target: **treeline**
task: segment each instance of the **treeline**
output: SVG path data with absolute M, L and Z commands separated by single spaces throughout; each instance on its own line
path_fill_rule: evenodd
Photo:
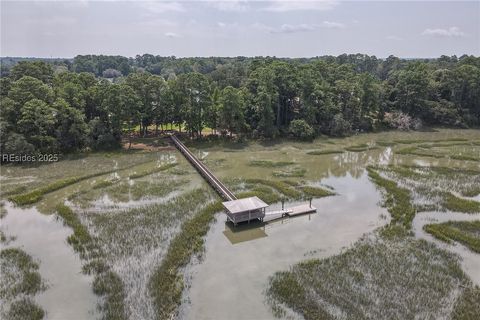
M 41 61 L 18 61 L 7 69 L 2 66 L 1 91 L 0 136 L 2 153 L 71 152 L 88 148 L 97 150 L 119 147 L 122 136 L 130 136 L 135 129 L 142 135 L 167 128 L 171 124 L 180 125 L 193 137 L 200 136 L 203 128 L 208 127 L 218 134 L 233 135 L 237 137 L 266 138 L 289 135 L 304 139 L 312 138 L 320 134 L 338 136 L 347 135 L 357 131 L 369 131 L 387 127 L 410 129 L 424 125 L 442 125 L 464 127 L 478 126 L 480 122 L 480 58 L 471 56 L 453 57 L 425 60 L 404 60 L 392 56 L 384 60 L 365 55 L 347 55 L 306 59 L 250 58 L 181 58 L 144 55 L 133 58 L 114 56 L 78 56 L 72 61 L 56 60 L 52 63 Z

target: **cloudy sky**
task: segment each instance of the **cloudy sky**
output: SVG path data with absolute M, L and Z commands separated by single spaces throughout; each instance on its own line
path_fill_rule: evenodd
M 15 1 L 1 0 L 1 56 L 72 57 L 78 54 L 115 54 L 129 56 L 146 53 L 181 56 L 247 56 L 266 55 L 286 57 L 308 57 L 320 55 L 350 53 L 364 53 L 384 57 L 391 54 L 402 57 L 437 57 L 441 55 L 480 54 L 480 1 L 340 1 L 336 0 L 296 1 L 119 1 L 112 0 L 96 1 L 79 0 L 73 1 Z

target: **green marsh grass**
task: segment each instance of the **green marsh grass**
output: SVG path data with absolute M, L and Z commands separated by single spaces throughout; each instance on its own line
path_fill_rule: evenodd
M 222 210 L 221 202 L 218 201 L 208 205 L 204 208 L 191 219 L 185 222 L 182 226 L 180 231 L 175 238 L 171 241 L 168 251 L 159 268 L 154 271 L 149 283 L 149 290 L 155 304 L 157 319 L 170 319 L 174 316 L 177 309 L 180 304 L 182 294 L 184 287 L 184 281 L 181 270 L 189 263 L 193 255 L 201 253 L 204 247 L 204 238 L 209 229 L 210 224 L 214 219 L 214 214 Z
M 38 293 L 45 290 L 46 286 L 40 275 L 38 263 L 34 261 L 32 257 L 22 250 L 18 248 L 7 248 L 0 251 L 0 268 L 1 272 L 0 283 L 0 299 L 2 304 L 0 317 L 10 320 L 27 319 L 42 319 L 46 313 L 37 305 L 33 302 L 32 297 Z
M 283 178 L 290 177 L 292 178 L 297 177 L 304 177 L 306 173 L 306 169 L 305 168 L 301 168 L 297 167 L 299 168 L 293 168 L 289 170 L 279 171 L 274 171 L 272 175 L 275 177 L 285 177 Z
M 8 248 L 2 250 L 0 253 L 2 275 L 0 295 L 1 299 L 18 297 L 20 295 L 34 295 L 39 292 L 44 290 L 45 286 L 38 271 L 39 265 L 32 258 L 32 257 L 22 250 L 17 248 Z
M 454 195 L 457 193 L 463 196 L 474 196 L 478 194 L 480 182 L 480 171 L 471 169 L 439 167 L 399 166 L 387 166 L 378 168 L 389 180 L 393 180 L 402 187 L 411 191 L 415 203 L 414 207 L 419 211 L 446 210 L 469 213 L 473 213 L 480 212 L 480 202 L 471 199 L 467 199 Z
M 65 187 L 79 182 L 87 179 L 111 173 L 118 170 L 109 170 L 107 171 L 99 172 L 82 176 L 72 177 L 61 179 L 42 187 L 40 187 L 29 192 L 16 195 L 10 197 L 9 199 L 13 202 L 18 205 L 23 205 L 32 204 L 37 202 L 41 199 L 43 195 L 61 189 Z
M 376 147 L 372 147 L 367 144 L 357 144 L 359 145 L 355 145 L 346 147 L 345 148 L 346 151 L 355 152 L 361 152 L 370 150 L 375 149 L 376 149 Z
M 280 193 L 288 198 L 293 199 L 300 199 L 302 195 L 302 193 L 294 188 L 290 185 L 282 181 L 273 180 L 261 179 L 247 179 L 246 182 L 252 184 L 260 184 L 271 187 Z
M 341 154 L 345 151 L 341 150 L 313 150 L 315 151 L 310 151 L 306 152 L 306 154 L 311 155 L 322 155 L 337 154 Z
M 400 187 L 396 182 L 383 177 L 372 167 L 367 167 L 367 171 L 370 178 L 376 185 L 378 187 L 384 190 L 384 205 L 390 213 L 392 217 L 391 224 L 401 224 L 405 229 L 409 230 L 411 229 L 411 225 L 416 213 L 415 209 L 411 202 L 411 192 L 407 189 Z
M 330 196 L 331 196 L 336 194 L 333 192 L 322 188 L 310 186 L 305 186 L 301 187 L 302 192 L 307 196 L 313 197 L 316 198 Z
M 428 319 L 449 318 L 451 313 L 460 309 L 479 310 L 480 300 L 474 301 L 471 296 L 472 285 L 463 272 L 458 262 L 458 257 L 422 240 L 415 240 L 408 237 L 392 240 L 368 237 L 359 241 L 351 248 L 335 256 L 320 260 L 316 259 L 308 260 L 294 265 L 290 270 L 275 273 L 271 278 L 267 292 L 268 301 L 276 313 L 280 315 L 285 314 L 285 305 L 306 319 L 336 319 L 340 313 L 344 319 Z M 468 295 L 467 301 L 474 304 L 467 307 L 460 297 L 462 293 Z M 450 303 L 452 298 L 464 306 L 454 307 Z
M 44 310 L 31 299 L 32 298 L 24 297 L 15 301 L 10 305 L 10 308 L 7 312 L 5 316 L 5 320 L 39 320 L 44 319 L 45 315 Z
M 134 173 L 129 176 L 130 179 L 135 179 L 143 177 L 156 173 L 167 170 L 176 166 L 178 164 L 176 163 L 168 163 L 170 164 L 165 164 L 158 167 L 137 172 Z
M 478 285 L 474 287 L 470 286 L 466 288 L 461 295 L 456 301 L 454 306 L 454 310 L 452 314 L 452 320 L 475 320 L 480 319 L 480 288 Z
M 431 234 L 436 238 L 445 242 L 450 243 L 454 241 L 458 242 L 464 245 L 476 253 L 480 253 L 480 221 L 449 221 L 444 223 L 436 224 L 430 224 L 424 225 L 423 229 L 427 232 Z
M 443 206 L 447 209 L 452 211 L 468 213 L 480 213 L 480 202 L 472 200 L 460 198 L 450 193 L 444 193 L 443 200 Z
M 84 272 L 88 274 L 94 274 L 93 290 L 95 294 L 103 297 L 102 302 L 98 305 L 102 313 L 102 319 L 107 320 L 121 320 L 127 318 L 124 304 L 125 296 L 125 292 L 123 284 L 117 274 L 111 271 L 104 260 L 104 253 L 98 244 L 98 240 L 91 236 L 87 228 L 83 225 L 75 212 L 68 207 L 62 204 L 57 206 L 56 211 L 58 215 L 62 218 L 65 224 L 73 229 L 73 234 L 67 238 L 67 241 L 82 258 L 87 261 L 83 268 Z
M 287 161 L 279 161 L 261 160 L 253 160 L 249 162 L 249 166 L 263 167 L 270 168 L 283 167 L 295 164 L 295 162 Z

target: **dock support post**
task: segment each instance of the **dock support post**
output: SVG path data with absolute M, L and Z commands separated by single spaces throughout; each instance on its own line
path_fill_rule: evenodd
M 309 206 L 311 209 L 312 205 L 312 197 L 310 197 Z

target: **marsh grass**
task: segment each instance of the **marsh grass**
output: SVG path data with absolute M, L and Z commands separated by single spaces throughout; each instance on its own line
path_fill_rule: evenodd
M 222 209 L 221 201 L 216 202 L 208 205 L 198 213 L 194 217 L 183 224 L 180 231 L 175 238 L 171 241 L 168 251 L 159 268 L 156 269 L 151 278 L 149 284 L 149 290 L 155 305 L 157 319 L 170 319 L 175 316 L 176 311 L 181 302 L 181 298 L 184 287 L 184 280 L 181 270 L 187 265 L 194 254 L 198 254 L 202 252 L 204 247 L 204 237 L 208 231 L 210 223 L 214 220 L 214 214 Z
M 259 186 L 253 187 L 250 191 L 246 191 L 240 192 L 236 194 L 237 198 L 241 199 L 242 198 L 246 198 L 256 196 L 263 200 L 264 201 L 269 204 L 275 203 L 281 201 L 282 197 L 277 193 L 274 192 L 273 189 L 265 186 Z
M 462 198 L 457 194 L 465 196 L 475 195 L 479 192 L 480 178 L 480 171 L 470 169 L 438 167 L 398 166 L 389 166 L 376 168 L 389 179 L 394 181 L 412 192 L 412 200 L 415 204 L 414 207 L 419 211 L 430 210 L 448 210 L 460 212 L 471 213 L 480 212 L 480 202 L 469 199 Z
M 20 295 L 33 295 L 45 289 L 45 286 L 38 271 L 39 267 L 38 263 L 33 261 L 32 257 L 22 250 L 17 248 L 7 248 L 0 252 L 2 276 L 1 284 L 0 297 L 3 299 L 10 299 Z
M 411 229 L 412 222 L 416 213 L 415 207 L 411 204 L 411 192 L 407 189 L 400 187 L 396 182 L 383 177 L 372 167 L 367 167 L 367 171 L 370 178 L 377 186 L 383 190 L 384 200 L 384 205 L 392 216 L 391 225 L 400 224 L 407 230 Z
M 67 241 L 82 258 L 88 262 L 83 268 L 83 271 L 88 274 L 94 274 L 93 290 L 95 294 L 104 297 L 98 307 L 102 312 L 102 319 L 106 320 L 127 319 L 124 303 L 125 297 L 125 292 L 123 284 L 117 274 L 110 270 L 104 259 L 105 255 L 98 244 L 96 239 L 91 236 L 87 228 L 83 225 L 75 212 L 65 205 L 58 205 L 56 209 L 57 214 L 62 218 L 65 224 L 73 229 L 73 234 L 67 238 Z
M 480 253 L 480 221 L 449 221 L 444 223 L 436 224 L 430 224 L 424 225 L 423 229 L 427 232 L 431 234 L 436 238 L 445 242 L 450 243 L 454 241 L 458 242 L 466 246 L 471 250 L 475 252 Z
M 116 168 L 115 170 L 111 170 L 99 172 L 82 176 L 72 177 L 61 179 L 42 187 L 40 187 L 29 192 L 16 195 L 9 197 L 11 201 L 18 205 L 23 205 L 32 204 L 37 202 L 41 199 L 43 195 L 61 189 L 65 187 L 79 182 L 84 180 L 103 175 L 111 173 L 117 171 Z
M 475 320 L 480 319 L 480 287 L 478 286 L 473 287 L 469 286 L 463 292 L 459 299 L 457 299 L 454 306 L 454 310 L 452 314 L 452 320 Z
M 444 193 L 443 198 L 443 206 L 447 209 L 452 211 L 468 213 L 480 213 L 480 202 L 472 200 L 460 198 L 450 193 Z
M 31 299 L 32 298 L 24 297 L 15 301 L 11 304 L 9 309 L 5 316 L 5 320 L 39 320 L 44 319 L 45 315 L 44 310 Z
M 310 186 L 304 186 L 300 188 L 307 198 L 308 196 L 312 197 L 317 198 L 335 195 L 335 193 L 333 192 L 322 188 Z
M 473 147 L 472 149 L 458 150 L 453 147 L 473 145 L 470 143 L 459 143 L 455 144 L 451 143 L 443 144 L 434 144 L 421 144 L 417 146 L 412 146 L 401 149 L 395 152 L 398 154 L 405 155 L 414 155 L 423 157 L 444 158 L 448 158 L 456 160 L 471 161 L 480 161 L 480 151 L 476 150 L 479 148 Z
M 0 202 L 0 219 L 2 219 L 7 215 L 7 211 L 5 207 L 5 203 L 3 202 L 4 201 Z
M 446 157 L 442 154 L 439 154 L 435 153 L 429 149 L 423 149 L 416 147 L 412 146 L 414 147 L 409 147 L 401 149 L 395 152 L 398 154 L 405 155 L 413 155 L 425 157 L 442 158 Z
M 32 301 L 31 297 L 47 288 L 38 271 L 39 267 L 38 263 L 33 260 L 32 257 L 22 250 L 17 248 L 7 248 L 0 251 L 0 268 L 1 272 L 0 285 L 0 298 L 1 302 L 0 311 L 0 317 L 10 320 L 23 319 L 42 319 L 44 315 L 44 311 Z
M 376 141 L 376 145 L 383 147 L 394 146 L 397 144 L 396 142 L 392 141 Z
M 288 170 L 278 171 L 274 171 L 272 175 L 275 177 L 292 177 L 290 178 L 297 177 L 304 177 L 306 173 L 306 169 L 304 168 L 296 167 L 298 168 L 293 168 Z
M 471 294 L 472 286 L 459 266 L 457 257 L 425 241 L 405 237 L 394 241 L 371 237 L 362 239 L 351 248 L 338 255 L 321 260 L 308 260 L 295 265 L 288 271 L 277 272 L 271 277 L 267 293 L 268 300 L 275 310 L 282 309 L 282 305 L 286 305 L 306 319 L 381 319 L 448 318 L 453 311 L 479 309 L 480 300 L 473 299 L 479 293 Z M 473 306 L 466 305 L 473 302 Z M 453 305 L 456 300 L 458 305 Z
M 453 142 L 465 142 L 469 141 L 469 139 L 463 138 L 448 138 L 446 139 L 436 140 L 416 139 L 404 139 L 394 140 L 395 143 L 402 144 L 413 144 L 430 143 L 434 143 Z
M 130 179 L 135 179 L 143 177 L 156 173 L 167 170 L 176 166 L 178 164 L 176 163 L 169 163 L 167 164 L 161 165 L 161 166 L 150 169 L 148 169 L 134 173 L 129 176 Z
M 261 179 L 247 179 L 246 182 L 252 184 L 259 184 L 264 185 L 270 187 L 274 189 L 284 196 L 290 199 L 300 199 L 302 195 L 302 193 L 294 188 L 290 185 L 282 181 L 273 180 Z
M 97 285 L 98 292 L 102 292 L 101 288 L 111 288 L 120 297 L 124 297 L 124 304 L 129 318 L 137 319 L 155 319 L 156 310 L 152 302 L 150 291 L 151 277 L 163 262 L 171 244 L 181 230 L 182 223 L 194 217 L 209 200 L 212 195 L 209 189 L 201 188 L 183 192 L 165 202 L 146 205 L 128 209 L 84 213 L 82 217 L 92 233 L 98 238 L 98 242 L 102 249 L 104 259 L 107 265 L 111 266 L 110 270 L 117 275 L 119 280 L 110 285 L 110 281 L 101 281 Z M 122 283 L 125 295 L 121 296 L 121 290 L 114 290 Z M 97 265 L 93 263 L 90 268 L 103 268 L 102 264 Z M 106 274 L 107 280 L 116 278 L 116 276 Z M 163 182 L 165 186 L 169 186 L 169 180 L 164 178 Z
M 261 167 L 272 168 L 283 167 L 295 164 L 295 162 L 287 161 L 279 161 L 261 160 L 253 160 L 248 163 L 249 166 Z
M 368 144 L 359 144 L 357 145 L 350 146 L 343 148 L 346 150 L 344 151 L 357 152 L 362 152 L 375 149 L 377 148 L 373 146 L 369 146 Z
M 20 185 L 9 189 L 0 191 L 0 196 L 5 197 L 6 197 L 22 193 L 24 193 L 28 190 L 27 185 Z M 4 187 L 6 186 L 2 186 L 2 190 Z
M 310 151 L 306 152 L 306 154 L 311 155 L 322 155 L 337 154 L 341 154 L 345 151 L 341 150 L 312 150 L 314 151 Z
M 92 186 L 92 189 L 102 189 L 113 185 L 119 181 L 117 180 L 103 180 L 96 183 Z

